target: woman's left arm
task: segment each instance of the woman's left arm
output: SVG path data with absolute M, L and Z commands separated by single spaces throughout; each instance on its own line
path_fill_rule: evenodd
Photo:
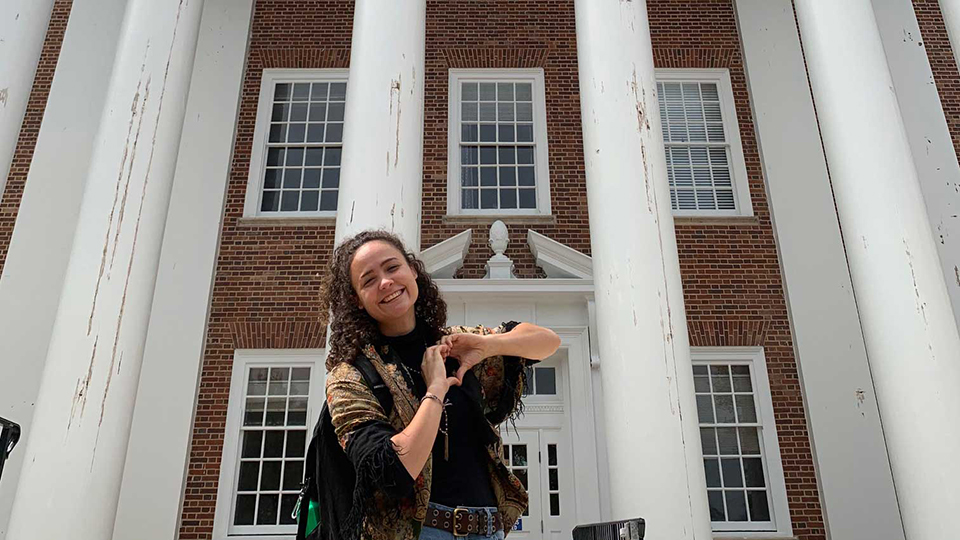
M 535 360 L 541 360 L 550 356 L 559 348 L 560 338 L 551 330 L 529 323 L 520 323 L 507 332 L 490 333 L 485 335 L 473 333 L 456 333 L 445 335 L 440 342 L 450 347 L 450 355 L 458 359 L 460 364 L 456 377 L 462 380 L 466 372 L 487 358 L 495 356 L 511 356 Z

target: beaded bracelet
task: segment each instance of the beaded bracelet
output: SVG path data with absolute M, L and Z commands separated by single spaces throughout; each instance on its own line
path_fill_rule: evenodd
M 437 396 L 433 394 L 428 392 L 424 396 L 420 401 L 421 405 L 425 400 L 430 399 L 435 400 L 436 402 L 442 406 L 444 405 L 443 401 Z

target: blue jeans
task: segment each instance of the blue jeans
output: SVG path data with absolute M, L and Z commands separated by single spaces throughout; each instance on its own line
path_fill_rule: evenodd
M 481 531 L 481 534 L 470 534 L 464 537 L 456 537 L 450 532 L 426 526 L 423 526 L 418 540 L 456 540 L 491 540 L 504 540 L 505 536 L 502 530 L 493 531 L 493 535 L 487 535 L 485 531 Z M 453 508 L 433 503 L 430 503 L 430 507 L 453 512 Z M 496 511 L 497 509 L 492 507 L 488 508 L 464 507 L 473 510 L 483 510 Z

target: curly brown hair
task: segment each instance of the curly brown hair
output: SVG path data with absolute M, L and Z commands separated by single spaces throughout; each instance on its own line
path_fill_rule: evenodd
M 447 307 L 436 284 L 429 275 L 422 261 L 406 249 L 399 237 L 385 230 L 366 230 L 343 240 L 334 250 L 321 285 L 320 300 L 321 324 L 330 326 L 327 342 L 328 351 L 326 366 L 328 370 L 345 361 L 351 364 L 365 345 L 379 343 L 382 338 L 377 321 L 358 306 L 358 297 L 352 283 L 350 268 L 357 250 L 366 243 L 373 241 L 383 241 L 397 249 L 417 275 L 416 281 L 419 291 L 415 306 L 415 314 L 417 325 L 430 343 L 436 343 L 444 334 L 447 315 Z

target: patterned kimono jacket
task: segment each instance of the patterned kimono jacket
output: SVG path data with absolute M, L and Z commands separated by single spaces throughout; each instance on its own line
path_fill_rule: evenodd
M 537 361 L 508 356 L 493 356 L 485 359 L 472 369 L 481 386 L 482 404 L 487 425 L 492 432 L 487 448 L 489 473 L 498 508 L 503 518 L 505 531 L 509 532 L 527 506 L 528 494 L 516 476 L 511 473 L 503 459 L 503 447 L 498 425 L 518 414 L 525 381 L 524 367 Z M 420 403 L 394 363 L 382 361 L 381 356 L 390 353 L 385 345 L 379 351 L 372 345 L 367 345 L 363 350 L 393 395 L 394 407 L 388 418 L 357 369 L 347 362 L 340 363 L 328 373 L 326 381 L 326 396 L 336 434 L 343 448 L 347 449 L 355 430 L 373 421 L 387 422 L 397 432 L 402 431 L 412 420 Z M 432 459 L 431 455 L 413 485 L 412 494 L 398 499 L 380 488 L 365 494 L 363 519 L 360 537 L 364 540 L 416 540 L 425 517 L 431 493 Z M 445 330 L 446 334 L 463 333 L 486 335 L 510 331 L 518 323 L 508 322 L 496 328 L 453 326 Z M 366 468 L 384 467 L 384 453 L 378 458 L 364 459 L 361 464 L 354 463 L 357 469 L 359 490 Z M 386 453 L 386 459 L 395 459 L 394 467 L 400 462 L 392 450 Z

